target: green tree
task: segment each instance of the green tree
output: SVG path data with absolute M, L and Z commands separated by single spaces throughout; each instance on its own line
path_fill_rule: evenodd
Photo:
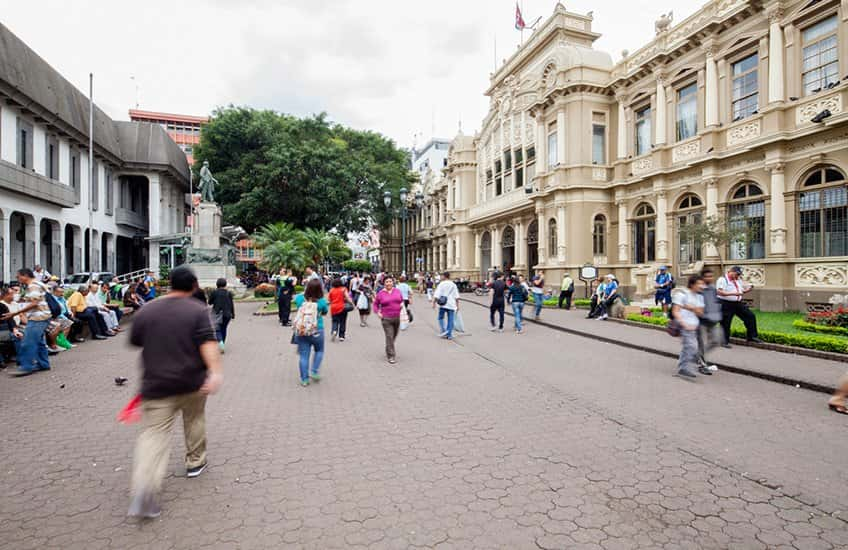
M 297 241 L 288 240 L 273 242 L 263 247 L 263 255 L 260 263 L 260 267 L 271 273 L 277 273 L 283 268 L 287 268 L 298 272 L 302 270 L 307 262 L 304 254 L 303 249 Z
M 416 177 L 408 170 L 408 153 L 400 149 L 390 140 L 374 132 L 355 130 L 330 122 L 325 114 L 304 118 L 299 118 L 266 110 L 230 106 L 217 110 L 201 135 L 201 142 L 193 151 L 197 162 L 207 161 L 220 184 L 217 194 L 228 222 L 240 225 L 250 232 L 264 225 L 286 220 L 298 228 L 334 229 L 341 235 L 366 229 L 372 224 L 387 225 L 391 219 L 382 204 L 383 191 L 395 193 L 403 186 L 410 188 Z
M 712 245 L 717 252 L 720 268 L 723 273 L 725 264 L 723 253 L 730 247 L 740 247 L 744 250 L 755 232 L 763 229 L 743 218 L 732 218 L 728 220 L 720 216 L 714 215 L 705 217 L 700 223 L 688 223 L 679 227 L 679 237 L 681 241 L 691 240 L 702 245 Z
M 273 243 L 284 241 L 293 241 L 298 242 L 302 241 L 302 233 L 289 223 L 281 222 L 267 224 L 259 229 L 256 233 L 253 234 L 252 239 L 256 246 L 261 247 L 266 247 Z
M 370 272 L 372 268 L 372 265 L 370 261 L 366 260 L 351 259 L 342 263 L 343 267 L 349 271 L 356 272 Z
M 326 231 L 309 228 L 302 232 L 302 242 L 305 255 L 310 259 L 313 265 L 318 265 L 325 261 L 332 262 L 341 262 L 350 258 L 352 254 L 344 241 L 337 235 Z

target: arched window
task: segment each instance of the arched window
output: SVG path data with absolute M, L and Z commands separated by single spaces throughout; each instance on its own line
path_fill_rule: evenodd
M 729 258 L 734 260 L 755 259 L 764 258 L 765 254 L 765 202 L 763 192 L 754 182 L 743 182 L 732 193 L 727 208 L 728 227 L 734 237 L 729 246 Z
M 606 246 L 606 221 L 605 216 L 599 214 L 594 217 L 593 224 L 592 238 L 593 246 L 593 256 L 601 256 L 605 255 Z
M 656 217 L 654 209 L 650 204 L 642 203 L 636 209 L 634 218 L 631 222 L 631 231 L 633 255 L 633 262 L 640 263 L 650 262 L 655 260 L 655 235 Z
M 557 228 L 557 221 L 553 218 L 548 221 L 548 253 L 549 257 L 557 256 L 558 251 Z
M 694 226 L 701 225 L 703 221 L 703 203 L 697 195 L 689 194 L 683 197 L 679 203 L 676 218 L 678 231 L 677 235 L 678 239 L 678 250 L 679 254 L 678 259 L 680 265 L 687 265 L 702 260 L 702 243 L 700 239 L 690 235 L 684 236 L 682 229 L 687 226 Z
M 848 187 L 844 173 L 833 166 L 822 166 L 816 168 L 806 176 L 802 184 L 798 202 L 799 214 L 799 227 L 800 257 L 836 256 L 848 255 Z

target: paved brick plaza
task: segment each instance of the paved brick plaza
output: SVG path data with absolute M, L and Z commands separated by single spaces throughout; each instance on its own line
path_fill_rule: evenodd
M 297 385 L 295 353 L 274 318 L 249 316 L 256 304 L 240 305 L 231 332 L 224 391 L 210 401 L 208 416 L 210 469 L 195 481 L 183 478 L 181 433 L 177 432 L 160 520 L 140 525 L 125 518 L 135 427 L 118 426 L 113 416 L 133 394 L 137 381 L 136 352 L 125 347 L 126 336 L 83 346 L 54 361 L 54 372 L 22 379 L 0 378 L 0 472 L 0 548 L 352 548 L 370 546 L 377 548 L 848 548 L 848 514 L 845 418 L 827 412 L 822 394 L 725 373 L 691 383 L 672 377 L 673 361 L 530 325 L 524 337 L 485 331 L 483 308 L 467 304 L 464 317 L 472 333 L 451 344 L 436 339 L 428 311 L 419 307 L 417 324 L 398 340 L 399 364 L 391 368 L 382 360 L 382 330 L 352 323 L 347 343 L 329 344 L 322 384 L 304 389 Z M 128 388 L 113 386 L 116 374 L 130 377 Z

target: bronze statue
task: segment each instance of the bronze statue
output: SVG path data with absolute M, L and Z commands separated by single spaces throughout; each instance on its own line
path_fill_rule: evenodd
M 213 176 L 208 166 L 209 165 L 208 161 L 204 161 L 203 165 L 200 171 L 200 180 L 199 187 L 201 195 L 201 202 L 214 202 L 214 190 L 218 182 Z

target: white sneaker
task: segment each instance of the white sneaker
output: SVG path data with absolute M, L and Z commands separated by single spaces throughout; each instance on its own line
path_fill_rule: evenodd
M 712 364 L 714 365 L 706 365 L 705 368 L 711 372 L 716 372 L 719 370 L 717 366 L 717 365 Z
M 603 314 L 605 315 L 602 315 L 600 319 L 603 320 L 607 320 L 608 318 L 608 314 Z
M 497 328 L 493 326 L 488 329 L 492 332 L 494 332 L 498 329 Z

